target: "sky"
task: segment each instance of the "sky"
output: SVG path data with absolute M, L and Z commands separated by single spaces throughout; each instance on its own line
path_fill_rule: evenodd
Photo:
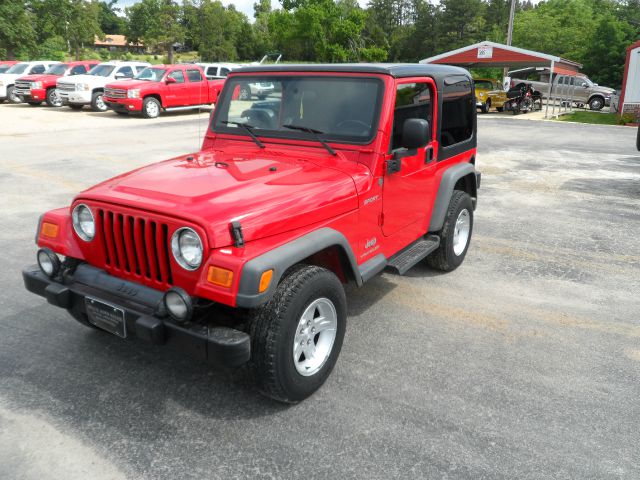
M 246 14 L 251 21 L 253 18 L 253 4 L 256 3 L 256 0 L 221 0 L 224 5 L 234 4 L 237 10 L 242 12 Z M 118 0 L 119 7 L 124 7 L 129 6 L 135 3 L 140 0 Z M 272 8 L 280 8 L 280 3 L 276 0 L 272 0 Z M 368 2 L 368 0 L 358 0 L 359 4 L 364 7 Z

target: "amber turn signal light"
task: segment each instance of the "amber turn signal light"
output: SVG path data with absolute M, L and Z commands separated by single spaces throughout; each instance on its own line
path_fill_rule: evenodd
M 259 287 L 259 293 L 261 293 L 265 292 L 268 288 L 271 282 L 273 275 L 273 268 L 262 273 L 260 280 Z
M 43 221 L 41 228 L 41 235 L 46 237 L 53 238 L 57 237 L 58 233 L 58 225 L 52 223 L 44 222 Z
M 208 270 L 207 279 L 210 283 L 227 288 L 231 287 L 233 279 L 233 272 L 229 270 L 219 267 L 214 266 L 210 266 Z

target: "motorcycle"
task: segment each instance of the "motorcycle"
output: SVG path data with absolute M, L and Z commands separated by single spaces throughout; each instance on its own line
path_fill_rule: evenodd
M 534 93 L 531 84 L 519 83 L 507 91 L 507 101 L 504 105 L 504 111 L 511 111 L 515 115 L 521 112 L 526 113 L 534 109 Z

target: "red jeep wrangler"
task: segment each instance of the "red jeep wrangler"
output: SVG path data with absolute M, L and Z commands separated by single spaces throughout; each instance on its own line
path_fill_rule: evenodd
M 473 81 L 465 69 L 436 65 L 353 65 L 256 66 L 234 71 L 227 80 L 200 151 L 135 170 L 81 192 L 70 206 L 48 212 L 41 217 L 37 232 L 38 264 L 22 271 L 26 289 L 69 311 L 78 322 L 124 337 L 135 336 L 151 343 L 171 345 L 218 365 L 237 366 L 248 362 L 262 393 L 281 401 L 298 402 L 320 388 L 337 361 L 345 332 L 347 310 L 343 283 L 362 285 L 384 269 L 391 268 L 402 274 L 422 260 L 438 270 L 451 271 L 461 264 L 469 247 L 480 176 L 475 170 L 476 138 L 476 112 Z M 233 93 L 245 82 L 274 84 L 274 89 L 264 101 L 241 100 Z

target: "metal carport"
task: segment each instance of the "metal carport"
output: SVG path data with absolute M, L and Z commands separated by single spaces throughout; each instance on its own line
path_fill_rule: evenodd
M 422 60 L 418 63 L 431 63 L 455 65 L 470 68 L 504 67 L 513 68 L 538 67 L 550 67 L 550 72 L 545 117 L 548 117 L 549 103 L 551 101 L 554 73 L 576 77 L 582 65 L 578 63 L 556 56 L 506 45 L 489 41 L 484 41 Z M 554 111 L 555 109 L 555 96 L 554 98 Z

